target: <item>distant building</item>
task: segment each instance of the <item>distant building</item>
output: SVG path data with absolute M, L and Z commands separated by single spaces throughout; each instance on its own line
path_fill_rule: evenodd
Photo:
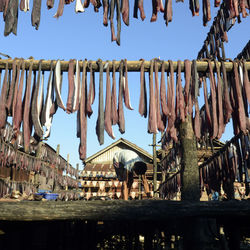
M 151 192 L 151 195 L 153 195 L 152 187 L 153 171 L 153 158 L 151 154 L 134 144 L 122 138 L 121 138 L 102 150 L 93 155 L 89 157 L 83 162 L 84 166 L 84 170 L 80 174 L 80 185 L 87 199 L 94 197 L 100 196 L 105 197 L 109 197 L 113 199 L 121 199 L 121 185 L 122 183 L 118 181 L 113 164 L 113 157 L 114 153 L 124 149 L 128 149 L 133 151 L 137 153 L 144 161 L 147 165 L 147 169 L 146 176 L 148 180 Z M 140 184 L 138 176 L 135 176 L 130 195 L 132 199 L 137 199 L 139 196 L 139 186 Z

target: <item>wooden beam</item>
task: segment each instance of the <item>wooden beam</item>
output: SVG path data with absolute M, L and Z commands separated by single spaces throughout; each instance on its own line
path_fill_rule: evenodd
M 160 200 L 142 200 L 132 201 L 115 200 L 111 201 L 55 201 L 42 202 L 38 201 L 16 202 L 0 202 L 0 221 L 40 221 L 63 220 L 80 220 L 123 221 L 129 220 L 134 221 L 164 221 L 172 219 L 176 219 L 196 217 L 204 217 L 217 218 L 228 217 L 230 219 L 233 217 L 250 219 L 250 201 L 230 201 L 222 202 L 218 201 L 206 202 L 183 202 Z
M 133 72 L 139 72 L 140 70 L 141 65 L 141 61 L 127 61 L 127 63 L 128 71 Z M 200 73 L 201 72 L 207 71 L 208 67 L 208 63 L 205 61 L 197 61 L 197 69 Z M 8 65 L 9 69 L 13 69 L 12 68 L 13 59 L 1 59 L 0 62 L 0 69 L 5 69 L 5 66 L 8 61 Z M 50 71 L 51 60 L 43 60 L 42 65 L 42 70 L 45 71 Z M 68 66 L 69 62 L 67 61 L 63 61 L 62 59 L 61 64 L 61 71 L 68 71 Z M 225 66 L 227 71 L 232 71 L 233 67 L 233 63 L 231 62 L 225 62 Z M 36 60 L 32 59 L 33 63 L 33 70 L 38 70 L 39 60 Z M 92 61 L 92 67 L 94 71 L 99 71 L 99 67 L 97 63 L 97 61 Z M 144 64 L 144 69 L 145 71 L 149 71 L 150 65 L 150 61 L 145 61 Z M 28 69 L 31 61 L 31 59 L 27 59 L 29 60 L 24 60 L 25 62 L 25 68 Z M 120 71 L 119 70 L 120 61 L 116 61 L 115 64 L 116 71 Z M 169 63 L 168 61 L 164 61 L 165 66 L 165 70 L 168 71 L 169 69 Z M 178 70 L 177 69 L 177 62 L 173 60 L 174 71 Z M 80 70 L 82 71 L 83 67 L 83 62 L 79 61 Z M 250 69 L 250 62 L 246 62 L 246 66 L 249 71 Z M 108 65 L 111 71 L 112 67 L 112 61 L 109 61 Z M 181 70 L 184 71 L 184 61 L 182 61 L 181 64 Z M 160 71 L 162 62 L 159 60 L 158 66 Z M 53 60 L 53 66 L 55 66 L 56 60 Z M 215 67 L 214 62 L 211 62 L 213 68 Z M 219 66 L 221 66 L 220 62 L 217 62 Z M 106 63 L 106 61 L 103 61 L 104 66 Z M 89 67 L 87 66 L 87 71 L 89 71 Z M 89 62 L 88 60 L 88 65 L 89 65 L 90 60 Z

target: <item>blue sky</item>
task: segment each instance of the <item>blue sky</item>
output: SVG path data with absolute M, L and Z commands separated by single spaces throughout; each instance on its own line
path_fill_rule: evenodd
M 59 59 L 64 60 L 75 59 L 82 60 L 86 58 L 91 61 L 100 58 L 104 60 L 122 59 L 137 60 L 144 58 L 146 61 L 159 56 L 161 60 L 195 59 L 203 44 L 204 40 L 212 22 L 211 20 L 206 28 L 202 26 L 202 11 L 199 17 L 193 17 L 188 6 L 188 1 L 177 3 L 173 1 L 173 21 L 166 27 L 161 12 L 158 16 L 158 20 L 154 23 L 150 23 L 152 9 L 151 1 L 144 1 L 146 18 L 143 22 L 132 17 L 134 1 L 130 1 L 130 27 L 125 26 L 122 22 L 121 46 L 117 46 L 115 42 L 111 43 L 110 27 L 104 27 L 102 23 L 102 7 L 99 13 L 95 13 L 91 5 L 84 13 L 76 14 L 74 11 L 75 3 L 65 6 L 63 16 L 58 19 L 52 17 L 56 12 L 59 1 L 55 1 L 54 9 L 46 10 L 46 1 L 42 1 L 42 9 L 40 26 L 38 32 L 31 24 L 31 9 L 28 13 L 19 12 L 17 36 L 12 34 L 7 37 L 3 37 L 4 21 L 0 23 L 1 43 L 0 52 L 8 54 L 13 58 L 18 57 L 28 58 L 32 56 L 36 59 Z M 112 127 L 118 140 L 121 136 L 151 153 L 153 148 L 148 145 L 152 143 L 152 135 L 147 134 L 147 119 L 141 118 L 138 112 L 139 90 L 139 73 L 129 73 L 128 76 L 131 101 L 134 111 L 128 111 L 124 105 L 126 133 L 121 135 L 116 127 Z M 54 148 L 57 144 L 61 145 L 60 153 L 66 158 L 68 153 L 70 154 L 70 161 L 74 167 L 78 163 L 82 165 L 78 155 L 78 148 L 79 140 L 76 136 L 76 113 L 69 115 L 59 109 L 53 119 L 51 135 L 47 142 Z M 236 24 L 228 33 L 229 42 L 225 46 L 226 56 L 232 58 L 238 54 L 249 40 L 249 30 L 250 18 L 245 18 L 240 24 Z M 88 121 L 87 150 L 87 157 L 104 148 L 114 142 L 105 132 L 105 143 L 100 147 L 95 132 L 95 126 L 97 118 L 98 100 L 96 99 L 93 106 L 94 113 Z M 64 73 L 63 92 L 63 99 L 65 104 L 67 99 L 67 75 Z M 232 130 L 229 126 L 222 138 L 223 141 L 231 138 L 233 134 Z M 212 8 L 212 21 L 219 8 Z M 98 89 L 98 77 L 96 77 L 96 89 Z M 159 141 L 160 135 L 156 135 Z

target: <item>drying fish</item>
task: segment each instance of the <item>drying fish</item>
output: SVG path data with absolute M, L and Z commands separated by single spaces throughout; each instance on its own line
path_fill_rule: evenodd
M 166 91 L 165 74 L 165 66 L 164 61 L 162 61 L 161 68 L 161 77 L 160 94 L 161 105 L 162 113 L 166 116 L 168 116 L 169 112 L 168 107 L 166 102 L 167 98 L 166 95 Z
M 117 45 L 120 45 L 120 41 L 121 25 L 121 17 L 120 8 L 120 4 L 119 0 L 115 0 L 116 7 L 116 11 L 117 25 L 117 32 L 116 41 Z
M 47 89 L 47 91 L 45 103 L 44 107 L 42 111 L 44 119 L 44 124 L 43 124 L 46 128 L 46 130 L 44 134 L 44 138 L 48 138 L 50 135 L 51 128 L 52 122 L 53 117 L 50 115 L 50 111 L 52 106 L 52 92 L 53 74 L 53 61 L 51 61 L 50 72 L 48 80 Z
M 37 31 L 38 29 L 40 24 L 41 8 L 41 0 L 34 0 L 33 3 L 32 14 L 31 16 L 32 26 L 34 26 Z
M 11 115 L 12 106 L 14 90 L 16 85 L 16 69 L 17 63 L 15 58 L 13 61 L 12 70 L 12 74 L 10 86 L 7 100 L 6 104 L 7 112 L 8 110 L 8 115 Z
M 27 154 L 29 151 L 30 140 L 31 132 L 31 125 L 32 125 L 30 121 L 30 101 L 31 87 L 32 73 L 33 61 L 30 61 L 30 63 L 28 77 L 26 84 L 24 101 L 24 105 L 23 122 L 23 134 L 24 146 L 24 150 Z
M 123 107 L 123 60 L 120 61 L 119 72 L 119 88 L 118 105 L 118 124 L 120 133 L 125 133 L 125 123 Z
M 48 9 L 50 9 L 54 7 L 54 0 L 47 0 L 47 3 L 46 4 Z
M 74 69 L 74 61 L 72 58 L 69 62 L 68 73 L 68 95 L 66 107 L 66 111 L 67 113 L 71 113 L 73 112 L 73 108 L 74 92 L 75 86 Z
M 185 112 L 184 99 L 182 86 L 181 81 L 181 62 L 179 59 L 177 63 L 178 73 L 178 79 L 177 79 L 179 98 L 179 103 L 180 117 L 182 122 L 186 121 L 185 120 Z
M 108 26 L 108 15 L 109 5 L 109 1 L 107 0 L 102 0 L 103 4 L 103 24 L 104 26 Z
M 5 74 L 1 91 L 0 102 L 0 128 L 4 128 L 6 124 L 7 118 L 6 101 L 7 91 L 8 85 L 7 80 L 8 82 L 8 63 L 6 63 L 5 68 Z
M 129 25 L 129 0 L 122 0 L 121 10 L 123 21 L 128 27 Z
M 212 128 L 212 122 L 211 118 L 210 109 L 209 105 L 208 100 L 207 88 L 206 77 L 203 77 L 204 93 L 205 108 L 206 120 L 208 129 L 210 134 L 211 134 Z
M 164 15 L 164 19 L 167 26 L 168 24 L 168 23 L 172 21 L 173 12 L 172 7 L 172 0 L 166 0 L 165 2 Z
M 156 134 L 158 133 L 157 126 L 156 108 L 155 99 L 154 89 L 153 80 L 153 73 L 154 63 L 152 59 L 150 62 L 149 80 L 149 90 L 150 94 L 149 105 L 149 109 L 148 126 L 148 133 L 152 133 Z
M 123 78 L 125 82 L 124 87 L 124 99 L 125 105 L 129 110 L 133 110 L 133 109 L 130 103 L 130 97 L 128 85 L 128 80 L 127 65 L 127 61 L 125 58 L 124 63 L 124 71 L 126 72 L 122 72 L 126 75 Z
M 22 69 L 19 86 L 18 89 L 16 103 L 13 116 L 13 128 L 15 135 L 16 138 L 19 133 L 20 129 L 23 116 L 22 118 L 23 109 L 22 104 L 22 103 L 23 85 L 25 69 L 25 63 L 23 59 L 21 59 L 21 65 Z
M 146 83 L 145 79 L 144 64 L 144 59 L 140 60 L 142 61 L 140 71 L 140 94 L 139 111 L 140 115 L 145 117 L 146 119 L 147 115 L 147 98 Z
M 34 125 L 35 132 L 37 135 L 37 136 L 41 138 L 43 135 L 43 130 L 42 126 L 40 122 L 39 109 L 38 111 L 39 105 L 39 94 L 40 84 L 41 70 L 42 60 L 40 60 L 39 63 L 37 82 L 36 82 L 34 95 L 32 101 L 31 111 L 32 121 Z
M 88 94 L 87 107 L 87 112 L 89 119 L 91 115 L 92 115 L 93 111 L 91 106 L 93 103 L 95 99 L 95 86 L 94 73 L 92 69 L 92 61 L 89 61 L 90 78 L 89 90 Z
M 97 62 L 99 67 L 99 95 L 98 112 L 98 116 L 96 126 L 96 132 L 100 146 L 101 145 L 104 143 L 104 116 L 103 99 L 103 65 L 102 60 L 99 59 Z
M 80 139 L 79 150 L 80 159 L 82 159 L 82 160 L 86 158 L 87 130 L 87 113 L 86 109 L 87 99 L 87 91 L 86 78 L 87 74 L 86 71 L 87 63 L 85 59 L 83 62 L 82 82 L 81 94 L 79 110 L 78 109 L 78 114 L 80 122 Z
M 113 22 L 114 17 L 115 1 L 116 0 L 111 0 L 110 3 L 110 16 L 109 16 L 111 31 L 111 41 L 116 41 L 116 39 L 114 27 L 114 20 Z
M 187 115 L 189 110 L 188 108 L 189 106 L 190 87 L 191 81 L 191 62 L 188 60 L 184 60 L 185 76 L 185 85 L 184 89 L 185 95 L 184 97 L 186 106 L 185 111 L 185 115 Z
M 11 32 L 16 35 L 17 35 L 17 31 L 18 13 L 18 0 L 9 0 L 8 3 L 6 11 L 6 16 L 4 11 L 4 15 L 5 26 L 4 30 L 4 36 L 8 36 Z
M 222 60 L 221 62 L 222 72 L 223 77 L 224 89 L 224 95 L 223 93 L 224 99 L 223 103 L 224 113 L 224 122 L 226 125 L 229 121 L 232 115 L 233 110 L 232 107 L 230 100 L 228 88 L 227 72 L 226 71 L 225 64 Z
M 13 95 L 12 110 L 11 115 L 12 113 L 12 117 L 14 117 L 15 110 L 16 106 L 17 99 L 18 89 L 19 80 L 20 70 L 21 65 L 21 61 L 20 59 L 17 63 L 16 78 L 15 86 Z
M 79 62 L 77 59 L 76 64 L 75 81 L 74 96 L 73 108 L 73 112 L 77 111 L 79 109 L 79 105 L 81 93 L 81 87 L 80 70 Z
M 111 92 L 110 79 L 109 66 L 107 61 L 106 70 L 106 93 L 105 110 L 105 117 L 104 121 L 105 129 L 109 136 L 113 139 L 115 139 L 115 137 L 112 129 L 112 125 L 111 108 Z
M 61 96 L 61 69 L 60 60 L 58 60 L 56 61 L 55 72 L 55 84 L 56 98 L 58 106 L 64 110 L 65 111 L 66 109 L 63 103 Z
M 220 74 L 220 69 L 217 63 L 215 63 L 217 78 L 217 95 L 218 113 L 218 133 L 217 137 L 219 140 L 224 132 L 225 128 L 225 126 L 223 116 L 223 111 L 222 94 L 222 86 Z
M 159 88 L 158 71 L 158 64 L 157 60 L 154 61 L 155 77 L 155 102 L 156 112 L 157 126 L 158 130 L 162 132 L 165 130 L 165 126 L 162 118 L 160 106 Z
M 65 0 L 59 0 L 59 3 L 57 11 L 55 15 L 53 16 L 56 18 L 60 18 L 58 17 L 62 16 L 64 8 L 65 2 Z
M 77 13 L 81 13 L 85 11 L 82 3 L 81 0 L 76 0 L 75 8 L 75 12 Z
M 115 70 L 115 60 L 113 60 L 112 63 L 112 88 L 111 105 L 111 113 L 112 125 L 116 125 L 118 122 L 117 104 L 116 85 Z
M 213 71 L 212 65 L 210 60 L 207 60 L 208 62 L 209 75 L 210 83 L 210 89 L 212 105 L 212 114 L 213 128 L 213 132 L 212 139 L 217 137 L 218 133 L 218 126 L 217 109 L 217 101 L 216 94 L 215 83 Z

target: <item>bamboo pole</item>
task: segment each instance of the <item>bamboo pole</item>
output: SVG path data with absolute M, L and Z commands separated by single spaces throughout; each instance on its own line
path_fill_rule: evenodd
M 140 71 L 141 61 L 127 61 L 127 63 L 128 71 L 133 72 L 138 72 Z M 201 61 L 197 60 L 197 69 L 199 72 L 203 72 L 207 71 L 208 67 L 208 63 L 205 61 Z M 0 62 L 0 69 L 5 69 L 5 66 L 8 61 L 8 65 L 9 69 L 13 69 L 12 68 L 13 59 L 1 59 Z M 28 60 L 24 60 L 25 64 L 25 68 L 28 69 L 29 67 L 30 62 L 33 61 L 33 70 L 38 70 L 38 68 L 39 60 L 29 59 Z M 42 65 L 42 70 L 45 71 L 50 71 L 51 60 L 43 60 Z M 68 71 L 68 66 L 69 62 L 67 61 L 63 61 L 62 59 L 61 64 L 61 71 Z M 233 67 L 233 63 L 231 62 L 225 62 L 225 67 L 228 72 L 232 71 Z M 99 67 L 97 63 L 97 61 L 92 61 L 92 67 L 94 71 L 99 71 Z M 150 65 L 150 61 L 145 61 L 144 64 L 144 69 L 145 71 L 149 71 Z M 165 66 L 165 70 L 168 71 L 169 69 L 169 63 L 168 61 L 164 61 Z M 120 61 L 116 61 L 115 64 L 116 71 L 120 70 L 119 69 Z M 177 62 L 173 60 L 174 71 L 178 70 L 177 69 Z M 160 71 L 161 67 L 162 61 L 157 59 L 155 60 L 158 60 L 158 68 Z M 112 60 L 110 60 L 108 64 L 110 71 L 112 68 Z M 80 70 L 82 71 L 83 67 L 83 62 L 79 61 Z M 181 70 L 183 73 L 184 69 L 184 61 L 182 61 L 181 64 Z M 247 71 L 248 70 L 250 70 L 250 62 L 246 62 Z M 212 60 L 212 67 L 214 68 L 215 64 Z M 55 66 L 56 60 L 54 60 L 53 66 Z M 106 61 L 103 61 L 104 66 L 106 65 Z M 217 65 L 221 66 L 219 61 Z M 87 66 L 87 71 L 89 71 L 89 67 L 88 67 Z M 88 61 L 88 66 L 89 66 L 89 62 L 91 61 Z M 18 58 L 17 61 L 19 60 Z
M 154 197 L 158 196 L 157 195 L 157 192 L 156 194 L 157 190 L 157 166 L 156 151 L 156 134 L 153 134 L 153 183 L 154 193 Z

